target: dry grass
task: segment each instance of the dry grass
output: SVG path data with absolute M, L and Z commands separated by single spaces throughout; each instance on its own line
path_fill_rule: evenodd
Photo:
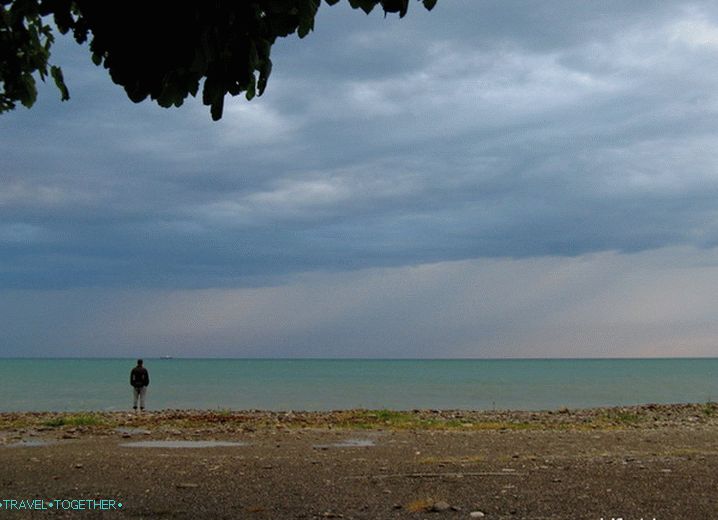
M 422 512 L 426 512 L 431 509 L 435 502 L 432 498 L 424 498 L 422 499 L 417 499 L 405 505 L 405 509 L 410 512 L 415 513 Z

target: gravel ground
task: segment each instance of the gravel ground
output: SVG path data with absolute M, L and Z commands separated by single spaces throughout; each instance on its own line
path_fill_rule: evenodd
M 552 413 L 416 411 L 404 413 L 353 411 L 320 414 L 255 412 L 154 412 L 140 417 L 126 414 L 96 414 L 95 419 L 69 414 L 0 414 L 0 518 L 204 518 L 261 519 L 310 518 L 379 519 L 501 518 L 540 519 L 708 519 L 718 517 L 718 425 L 708 405 L 675 405 Z M 58 500 L 69 499 L 108 499 L 123 503 L 119 510 L 64 510 L 61 502 L 43 511 L 8 510 L 9 500 Z M 128 446 L 136 442 L 185 441 L 182 448 Z M 185 442 L 215 440 L 239 444 L 195 449 Z

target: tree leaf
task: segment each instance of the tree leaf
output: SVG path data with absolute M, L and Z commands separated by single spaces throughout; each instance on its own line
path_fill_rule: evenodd
M 370 14 L 378 2 L 374 0 L 349 0 L 350 6 L 355 9 L 359 8 L 363 10 L 366 14 Z
M 37 94 L 34 77 L 44 79 L 49 71 L 64 101 L 70 98 L 60 67 L 49 65 L 51 47 L 54 43 L 54 32 L 70 33 L 80 45 L 88 41 L 91 58 L 96 65 L 105 67 L 113 81 L 122 87 L 132 101 L 139 102 L 149 97 L 162 106 L 180 106 L 189 95 L 198 96 L 202 85 L 202 102 L 210 107 L 212 118 L 216 120 L 222 116 L 225 95 L 245 94 L 248 100 L 264 93 L 272 69 L 271 48 L 278 38 L 293 34 L 305 38 L 313 29 L 322 0 L 259 0 L 232 2 L 197 2 L 185 4 L 176 9 L 168 9 L 166 2 L 146 2 L 140 6 L 93 0 L 0 0 L 0 112 L 10 110 L 20 103 L 31 107 Z M 351 7 L 369 14 L 379 4 L 387 11 L 406 15 L 410 0 L 348 0 Z M 438 0 L 418 0 L 428 9 L 432 9 Z M 45 17 L 54 17 L 55 24 L 44 24 Z M 341 0 L 323 0 L 328 5 L 336 5 Z
M 213 121 L 217 121 L 222 118 L 224 101 L 224 94 L 218 98 L 219 99 L 212 103 L 210 110 Z
M 255 97 L 256 93 L 256 87 L 254 79 L 247 84 L 246 94 L 246 98 L 249 102 L 250 101 Z
M 61 101 L 65 101 L 70 100 L 69 91 L 65 83 L 62 71 L 60 67 L 56 66 L 51 66 L 50 72 L 55 84 L 61 93 Z

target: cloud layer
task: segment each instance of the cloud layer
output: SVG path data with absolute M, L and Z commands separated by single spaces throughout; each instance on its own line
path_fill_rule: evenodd
M 221 122 L 215 124 L 197 100 L 167 111 L 148 103 L 133 105 L 89 59 L 88 50 L 60 38 L 56 51 L 73 99 L 61 105 L 52 86 L 42 88 L 37 106 L 0 117 L 0 301 L 12 352 L 56 353 L 82 347 L 130 354 L 134 344 L 192 350 L 191 344 L 205 344 L 214 355 L 417 355 L 480 356 L 548 354 L 617 354 L 621 344 L 637 355 L 678 352 L 710 354 L 711 329 L 704 313 L 715 304 L 700 288 L 715 285 L 714 258 L 718 232 L 718 10 L 712 2 L 548 1 L 529 4 L 499 0 L 442 0 L 430 14 L 416 4 L 404 19 L 354 11 L 343 5 L 321 7 L 314 34 L 279 41 L 273 50 L 274 71 L 265 95 L 255 100 L 231 99 Z M 677 307 L 656 305 L 682 289 L 695 323 Z M 686 271 L 669 276 L 644 266 L 642 258 Z M 636 273 L 656 279 L 631 280 L 633 261 Z M 56 340 L 62 327 L 71 328 L 66 340 Z
M 378 268 L 343 273 L 302 275 L 275 287 L 191 289 L 70 289 L 58 291 L 6 291 L 0 302 L 4 340 L 9 347 L 7 354 L 38 356 L 159 356 L 167 354 L 194 357 L 380 357 L 399 358 L 708 356 L 716 354 L 718 293 L 714 289 L 718 274 L 718 253 L 684 248 L 672 248 L 634 254 L 602 253 L 573 258 L 488 259 L 430 264 L 414 267 Z
M 718 189 L 716 140 L 718 105 L 718 13 L 710 3 L 592 2 L 545 2 L 529 8 L 511 2 L 441 2 L 433 13 L 416 6 L 405 20 L 368 16 L 341 6 L 322 6 L 313 35 L 280 41 L 275 48 L 275 72 L 266 95 L 255 101 L 231 100 L 223 122 L 211 124 L 204 108 L 192 100 L 179 110 L 167 111 L 148 104 L 134 105 L 85 56 L 86 50 L 64 41 L 57 51 L 74 95 L 71 102 L 60 105 L 49 87 L 36 108 L 4 116 L 0 200 L 0 286 L 30 288 L 93 286 L 199 287 L 260 285 L 293 273 L 321 270 L 333 271 L 487 257 L 572 256 L 601 251 L 637 251 L 673 245 L 715 246 L 718 233 L 715 202 Z

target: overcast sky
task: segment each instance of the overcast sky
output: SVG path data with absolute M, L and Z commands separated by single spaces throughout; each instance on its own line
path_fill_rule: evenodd
M 58 37 L 53 61 L 63 66 L 72 100 L 62 104 L 53 85 L 42 86 L 36 107 L 0 115 L 0 356 L 131 356 L 490 357 L 717 356 L 718 344 L 718 9 L 714 2 L 440 0 L 431 13 L 414 1 L 406 18 L 375 12 L 368 16 L 345 5 L 321 6 L 313 34 L 279 40 L 272 50 L 274 69 L 265 95 L 252 101 L 228 98 L 223 119 L 215 123 L 199 100 L 189 99 L 181 109 L 162 109 L 148 101 L 134 105 L 89 58 L 88 49 Z

